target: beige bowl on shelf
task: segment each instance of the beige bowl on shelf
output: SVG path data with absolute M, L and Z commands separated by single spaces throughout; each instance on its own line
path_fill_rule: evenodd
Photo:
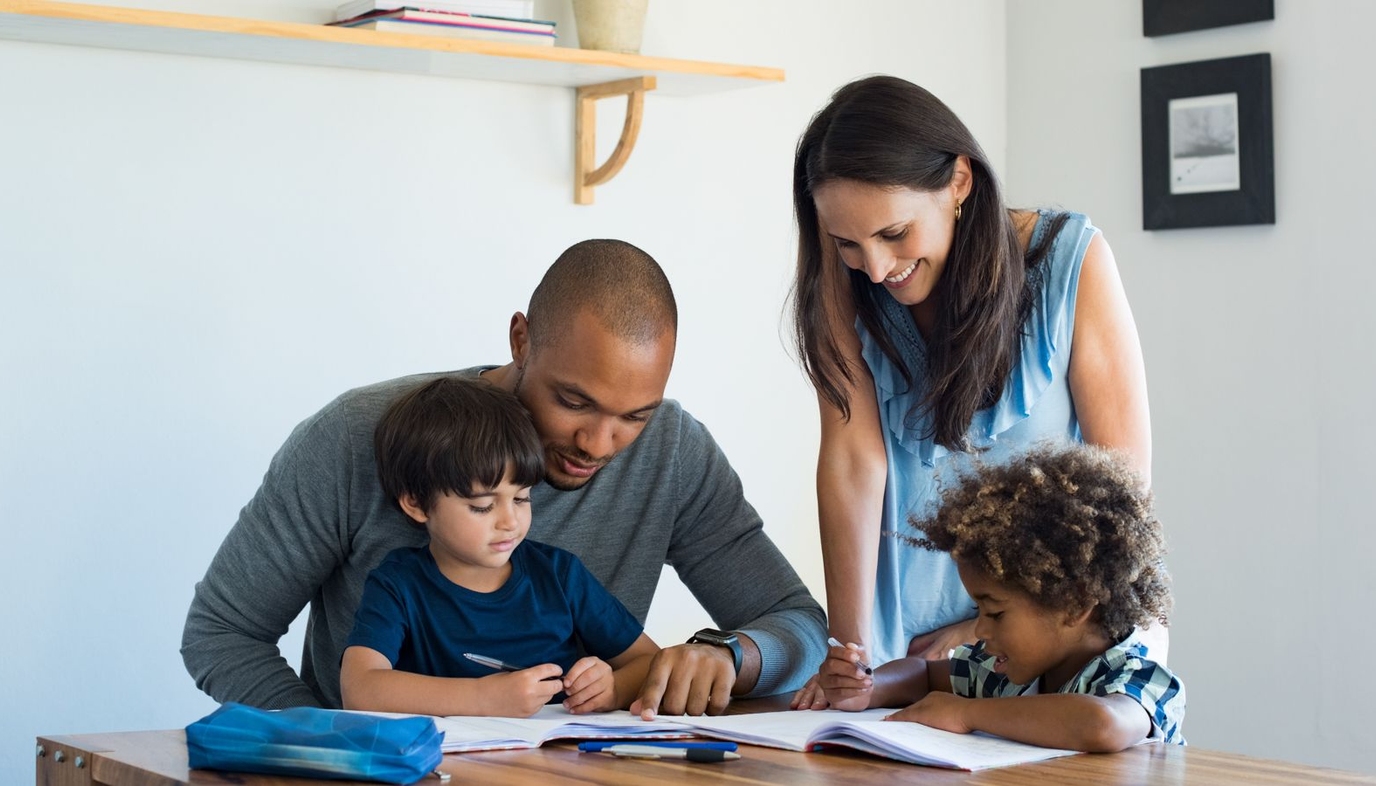
M 571 0 L 580 48 L 586 49 L 636 54 L 640 49 L 646 9 L 648 0 Z

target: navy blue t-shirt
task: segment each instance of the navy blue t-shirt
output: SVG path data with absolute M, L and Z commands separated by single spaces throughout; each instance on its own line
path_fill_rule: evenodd
M 465 652 L 480 654 L 523 667 L 554 663 L 566 672 L 581 656 L 580 650 L 608 661 L 626 651 L 644 630 L 630 612 L 596 580 L 577 557 L 563 549 L 527 540 L 519 544 L 510 557 L 512 572 L 504 586 L 491 593 L 476 592 L 455 584 L 442 574 L 427 546 L 394 550 L 368 575 L 348 645 L 369 647 L 387 657 L 394 669 L 431 676 L 476 678 L 492 675 L 495 671 L 462 657 Z

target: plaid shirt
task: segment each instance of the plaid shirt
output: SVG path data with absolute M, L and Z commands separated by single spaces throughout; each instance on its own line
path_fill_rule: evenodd
M 1140 704 L 1152 720 L 1153 728 L 1150 736 L 1169 743 L 1186 744 L 1180 729 L 1186 707 L 1186 694 L 1183 684 L 1165 667 L 1145 658 L 1146 650 L 1134 633 L 1092 660 L 1056 692 L 1105 696 L 1123 693 Z M 955 649 L 950 660 L 952 692 L 968 698 L 991 698 L 1036 694 L 1039 680 L 1029 685 L 1018 685 L 1010 682 L 1007 677 L 994 671 L 995 658 L 984 653 L 984 642 L 961 646 Z

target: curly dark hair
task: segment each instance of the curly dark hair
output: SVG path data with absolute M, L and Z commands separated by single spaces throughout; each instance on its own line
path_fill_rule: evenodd
M 909 521 L 924 537 L 904 539 L 914 545 L 943 552 L 999 581 L 1026 592 L 1038 605 L 1051 610 L 1077 612 L 1097 603 L 1094 619 L 1114 642 L 1126 637 L 1134 627 L 1154 621 L 1166 626 L 1172 605 L 1169 576 L 1164 565 L 1165 543 L 1161 527 L 1152 510 L 1152 496 L 1120 456 L 1097 447 L 1042 445 L 998 465 L 976 463 L 974 470 L 961 475 L 943 494 L 937 511 L 927 519 Z

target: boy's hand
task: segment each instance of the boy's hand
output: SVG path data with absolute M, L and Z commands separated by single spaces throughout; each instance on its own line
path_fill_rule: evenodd
M 497 674 L 479 680 L 491 689 L 487 704 L 496 710 L 491 714 L 512 717 L 528 717 L 534 714 L 563 689 L 564 682 L 559 679 L 562 670 L 556 664 L 542 664 L 519 671 Z
M 824 695 L 824 701 L 834 708 L 847 711 L 859 711 L 870 707 L 874 685 L 872 674 L 867 674 L 862 664 L 864 660 L 863 651 L 856 645 L 850 644 L 843 647 L 830 646 L 826 660 L 820 666 L 817 678 L 818 687 Z
M 584 713 L 606 711 L 616 709 L 615 685 L 612 667 L 600 658 L 589 656 L 581 659 L 572 666 L 562 680 L 563 689 L 568 694 L 562 705 L 572 713 Z
M 945 692 L 933 691 L 915 703 L 885 718 L 885 720 L 910 721 L 954 733 L 967 734 L 973 730 L 964 718 L 965 712 L 971 700 Z

